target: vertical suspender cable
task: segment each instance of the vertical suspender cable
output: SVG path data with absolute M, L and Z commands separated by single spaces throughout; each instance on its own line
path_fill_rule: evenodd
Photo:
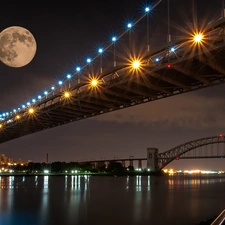
M 168 0 L 167 3 L 168 3 L 167 6 L 168 22 L 168 43 L 169 45 L 171 41 L 170 28 L 170 6 L 169 1 L 171 0 Z

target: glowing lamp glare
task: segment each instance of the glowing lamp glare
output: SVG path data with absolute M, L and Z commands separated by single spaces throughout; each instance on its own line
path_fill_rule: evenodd
M 203 35 L 200 33 L 196 34 L 195 34 L 194 38 L 194 42 L 197 43 L 201 43 L 203 39 Z
M 70 97 L 70 93 L 69 92 L 65 92 L 64 95 L 65 98 L 69 98 Z
M 34 109 L 33 108 L 29 108 L 28 112 L 30 113 L 28 114 L 33 114 L 34 113 Z
M 140 61 L 137 60 L 132 63 L 132 67 L 135 69 L 138 69 L 140 66 Z
M 91 86 L 96 87 L 98 84 L 98 80 L 94 79 L 92 79 L 91 82 Z

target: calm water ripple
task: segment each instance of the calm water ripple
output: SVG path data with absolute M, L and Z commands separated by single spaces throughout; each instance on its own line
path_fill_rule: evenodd
M 219 214 L 225 207 L 225 177 L 221 175 L 180 175 L 178 176 L 166 176 L 162 177 L 150 176 L 119 177 L 81 176 L 0 176 L 0 225 L 96 225 L 166 225 L 193 225 Z

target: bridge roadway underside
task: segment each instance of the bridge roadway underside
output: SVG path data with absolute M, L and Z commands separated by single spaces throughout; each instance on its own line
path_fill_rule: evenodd
M 182 46 L 173 54 L 169 53 L 168 48 L 165 48 L 153 53 L 146 54 L 142 62 L 140 70 L 132 70 L 130 66 L 122 62 L 117 64 L 117 66 L 102 72 L 99 76 L 101 82 L 97 88 L 91 88 L 85 79 L 71 81 L 71 85 L 67 88 L 72 96 L 68 99 L 63 98 L 62 94 L 65 89 L 65 87 L 59 91 L 47 96 L 34 104 L 35 113 L 31 115 L 25 109 L 20 112 L 20 119 L 15 119 L 16 114 L 11 116 L 2 122 L 2 127 L 0 131 L 0 143 L 1 143 L 33 133 L 83 119 L 141 104 L 168 97 L 215 85 L 224 83 L 225 79 L 225 48 L 224 35 L 221 36 L 221 31 L 224 25 L 224 20 L 217 27 L 209 28 L 214 32 L 218 30 L 217 39 L 210 40 L 210 43 L 205 47 L 185 47 L 185 41 L 177 43 L 177 46 Z M 153 59 L 159 55 L 162 61 L 156 63 Z M 82 76 L 88 78 L 88 71 L 84 71 Z M 168 63 L 172 66 L 168 69 Z

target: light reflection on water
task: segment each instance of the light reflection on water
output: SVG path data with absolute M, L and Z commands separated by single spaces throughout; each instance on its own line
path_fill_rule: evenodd
M 224 183 L 225 181 L 225 177 L 219 177 L 221 176 L 216 177 L 216 175 L 197 176 L 197 175 L 193 177 L 193 176 L 185 176 L 180 175 L 182 176 L 169 176 L 168 183 L 173 186 L 176 185 L 192 185 L 190 186 L 196 185 L 209 184 L 220 183 Z
M 36 225 L 75 225 L 96 224 L 100 225 L 121 224 L 126 225 L 139 224 L 143 225 L 147 224 L 162 225 L 169 223 L 175 225 L 189 225 L 199 222 L 217 214 L 225 208 L 225 195 L 224 191 L 225 181 L 225 177 L 221 176 L 180 176 L 169 176 L 161 177 L 141 176 L 105 177 L 76 175 L 70 176 L 0 176 L 0 225 L 17 225 L 21 224 L 25 225 L 29 224 Z

